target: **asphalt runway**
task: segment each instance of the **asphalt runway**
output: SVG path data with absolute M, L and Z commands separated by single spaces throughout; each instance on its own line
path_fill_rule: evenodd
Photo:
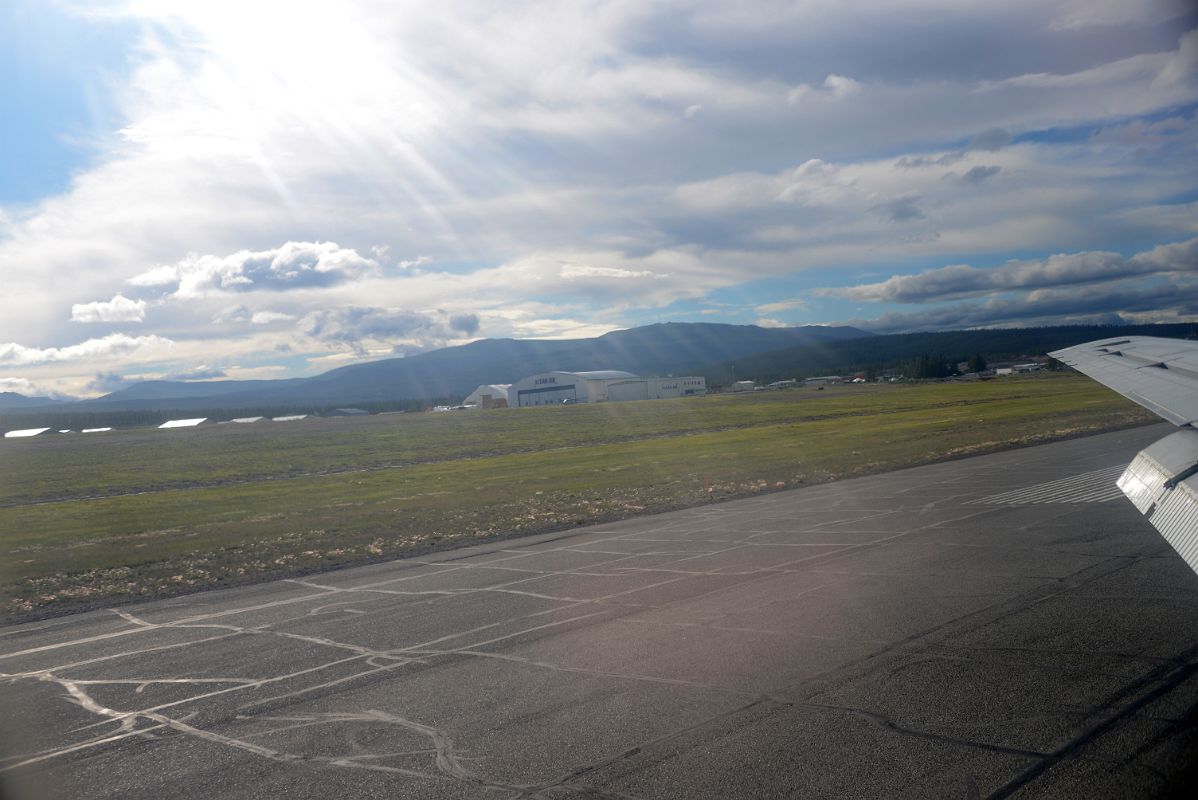
M 5 738 L 0 775 L 10 796 L 89 798 L 396 798 L 1141 797 L 1183 791 L 1198 773 L 1198 578 L 1114 487 L 1114 478 L 1136 451 L 1170 430 L 1153 426 L 436 555 L 0 629 L 0 705 Z

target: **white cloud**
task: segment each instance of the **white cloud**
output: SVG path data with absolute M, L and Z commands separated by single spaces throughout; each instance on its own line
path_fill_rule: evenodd
M 279 247 L 260 251 L 242 250 L 227 256 L 191 255 L 174 266 L 160 266 L 128 279 L 130 284 L 136 286 L 174 286 L 173 296 L 182 298 L 197 297 L 216 292 L 225 292 L 322 287 L 361 278 L 379 272 L 377 263 L 361 256 L 354 250 L 342 248 L 331 242 L 288 242 Z
M 923 264 L 1000 262 L 1010 254 L 1127 250 L 1126 242 L 1162 242 L 1195 235 L 1193 205 L 1174 202 L 1193 193 L 1194 120 L 1187 110 L 1165 126 L 1159 112 L 1198 103 L 1193 32 L 1172 34 L 1143 3 L 961 3 L 954 0 L 868 0 L 850 10 L 833 0 L 763 2 L 744 9 L 711 0 L 693 3 L 503 4 L 450 0 L 420 11 L 357 0 L 331 5 L 273 2 L 127 3 L 67 7 L 144 30 L 129 74 L 111 83 L 121 130 L 59 195 L 0 212 L 0 341 L 20 340 L 34 350 L 71 341 L 67 310 L 116 293 L 144 306 L 145 328 L 172 339 L 198 363 L 215 347 L 242 357 L 290 346 L 298 357 L 348 345 L 303 334 L 301 325 L 252 325 L 272 314 L 306 315 L 343 307 L 402 310 L 446 326 L 450 315 L 475 314 L 484 335 L 547 335 L 646 321 L 671 304 L 744 284 L 736 321 L 750 320 L 766 280 L 810 269 L 881 272 Z M 381 323 L 368 347 L 385 352 L 411 333 Z M 1105 124 L 1126 129 L 1086 140 L 1084 129 Z M 1116 25 L 1100 46 L 1080 37 Z M 1028 135 L 1071 127 L 1073 138 Z
M 168 265 L 162 265 L 146 271 L 126 280 L 129 285 L 140 287 L 147 287 L 170 286 L 176 284 L 180 277 L 179 270 L 176 266 Z
M 82 304 L 74 304 L 72 308 L 71 321 L 84 323 L 107 322 L 140 322 L 144 320 L 146 305 L 145 300 L 131 300 L 118 293 L 109 301 L 100 301 Z
M 520 319 L 516 326 L 522 337 L 540 339 L 569 339 L 597 337 L 615 330 L 621 330 L 622 326 L 610 322 L 585 320 L 559 316 L 557 317 L 536 317 Z
M 801 84 L 788 91 L 786 95 L 786 102 L 791 105 L 798 105 L 811 98 L 821 97 L 836 99 L 842 99 L 858 93 L 864 88 L 862 83 L 849 77 L 835 74 L 828 74 L 820 87 L 816 87 L 809 84 Z
M 561 276 L 567 280 L 585 278 L 615 279 L 648 278 L 660 277 L 651 271 L 645 270 L 631 270 L 613 267 L 604 267 L 570 263 L 563 265 L 560 272 Z
M 26 366 L 52 362 L 101 360 L 138 355 L 148 351 L 160 351 L 171 346 L 173 341 L 157 335 L 149 335 L 133 337 L 117 332 L 104 337 L 89 339 L 78 344 L 61 347 L 37 348 L 26 347 L 16 343 L 0 343 L 0 367 Z
M 52 396 L 57 394 L 51 390 L 47 390 L 28 380 L 23 378 L 0 378 L 0 392 L 11 392 L 20 394 L 28 397 L 39 396 Z
M 786 300 L 757 305 L 754 310 L 760 314 L 770 314 L 788 311 L 801 310 L 807 310 L 811 305 L 805 300 L 798 298 L 792 298 Z
M 1170 87 L 1188 74 L 1190 68 L 1187 43 L 1189 34 L 1181 40 L 1178 52 L 1143 54 L 1104 63 L 1086 69 L 1064 73 L 1028 73 L 1011 77 L 997 83 L 983 85 L 982 91 L 988 92 L 1014 88 L 1042 90 L 1070 90 L 1080 94 L 1085 90 L 1095 89 L 1102 90 L 1119 84 L 1139 83 L 1148 88 L 1162 89 Z
M 833 96 L 840 98 L 855 94 L 861 90 L 862 84 L 854 79 L 844 76 L 831 74 L 825 79 L 824 88 L 833 94 Z
M 283 321 L 287 321 L 296 319 L 295 315 L 283 312 L 269 311 L 259 311 L 252 314 L 250 318 L 250 323 L 258 325 L 263 325 Z
M 1177 52 L 1171 55 L 1152 82 L 1153 87 L 1158 88 L 1178 85 L 1193 79 L 1198 73 L 1198 30 L 1192 30 L 1181 38 Z
M 432 262 L 432 258 L 427 255 L 421 255 L 413 259 L 400 260 L 397 266 L 402 270 L 412 270 Z

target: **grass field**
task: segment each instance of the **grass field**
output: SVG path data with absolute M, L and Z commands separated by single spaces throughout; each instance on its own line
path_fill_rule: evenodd
M 565 529 L 570 527 L 1148 422 L 1156 418 L 1080 375 L 1044 375 L 974 383 L 848 386 L 673 400 L 434 414 L 404 414 L 159 431 L 154 429 L 0 441 L 0 613 L 11 619 L 106 603 L 289 575 L 499 537 Z

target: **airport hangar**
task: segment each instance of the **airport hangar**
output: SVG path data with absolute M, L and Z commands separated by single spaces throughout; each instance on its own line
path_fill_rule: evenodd
M 575 403 L 671 398 L 706 394 L 705 378 L 693 376 L 659 378 L 638 376 L 633 373 L 617 370 L 576 372 L 554 371 L 529 376 L 513 384 L 508 390 L 508 404 L 512 407 L 521 407 Z
M 508 403 L 508 394 L 511 384 L 482 384 L 477 388 L 462 401 L 462 406 L 485 408 L 506 407 Z

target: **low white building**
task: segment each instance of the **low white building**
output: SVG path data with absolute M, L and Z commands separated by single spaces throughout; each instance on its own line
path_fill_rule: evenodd
M 205 422 L 207 418 L 192 418 L 188 419 L 169 420 L 159 425 L 158 429 L 167 429 L 195 427 Z
M 13 430 L 9 431 L 4 434 L 4 438 L 26 438 L 36 436 L 44 433 L 50 430 L 49 426 L 40 428 Z
M 485 384 L 479 386 L 463 400 L 462 405 L 470 407 L 483 408 L 505 407 L 508 403 L 508 391 L 512 384 Z
M 735 392 L 753 391 L 757 388 L 755 382 L 750 380 L 741 380 L 733 383 L 730 387 L 730 391 Z
M 649 378 L 618 370 L 575 372 L 558 371 L 543 373 L 527 377 L 509 386 L 507 400 L 509 406 L 519 407 L 614 401 L 656 399 L 700 395 L 706 394 L 705 378 L 696 376 Z

